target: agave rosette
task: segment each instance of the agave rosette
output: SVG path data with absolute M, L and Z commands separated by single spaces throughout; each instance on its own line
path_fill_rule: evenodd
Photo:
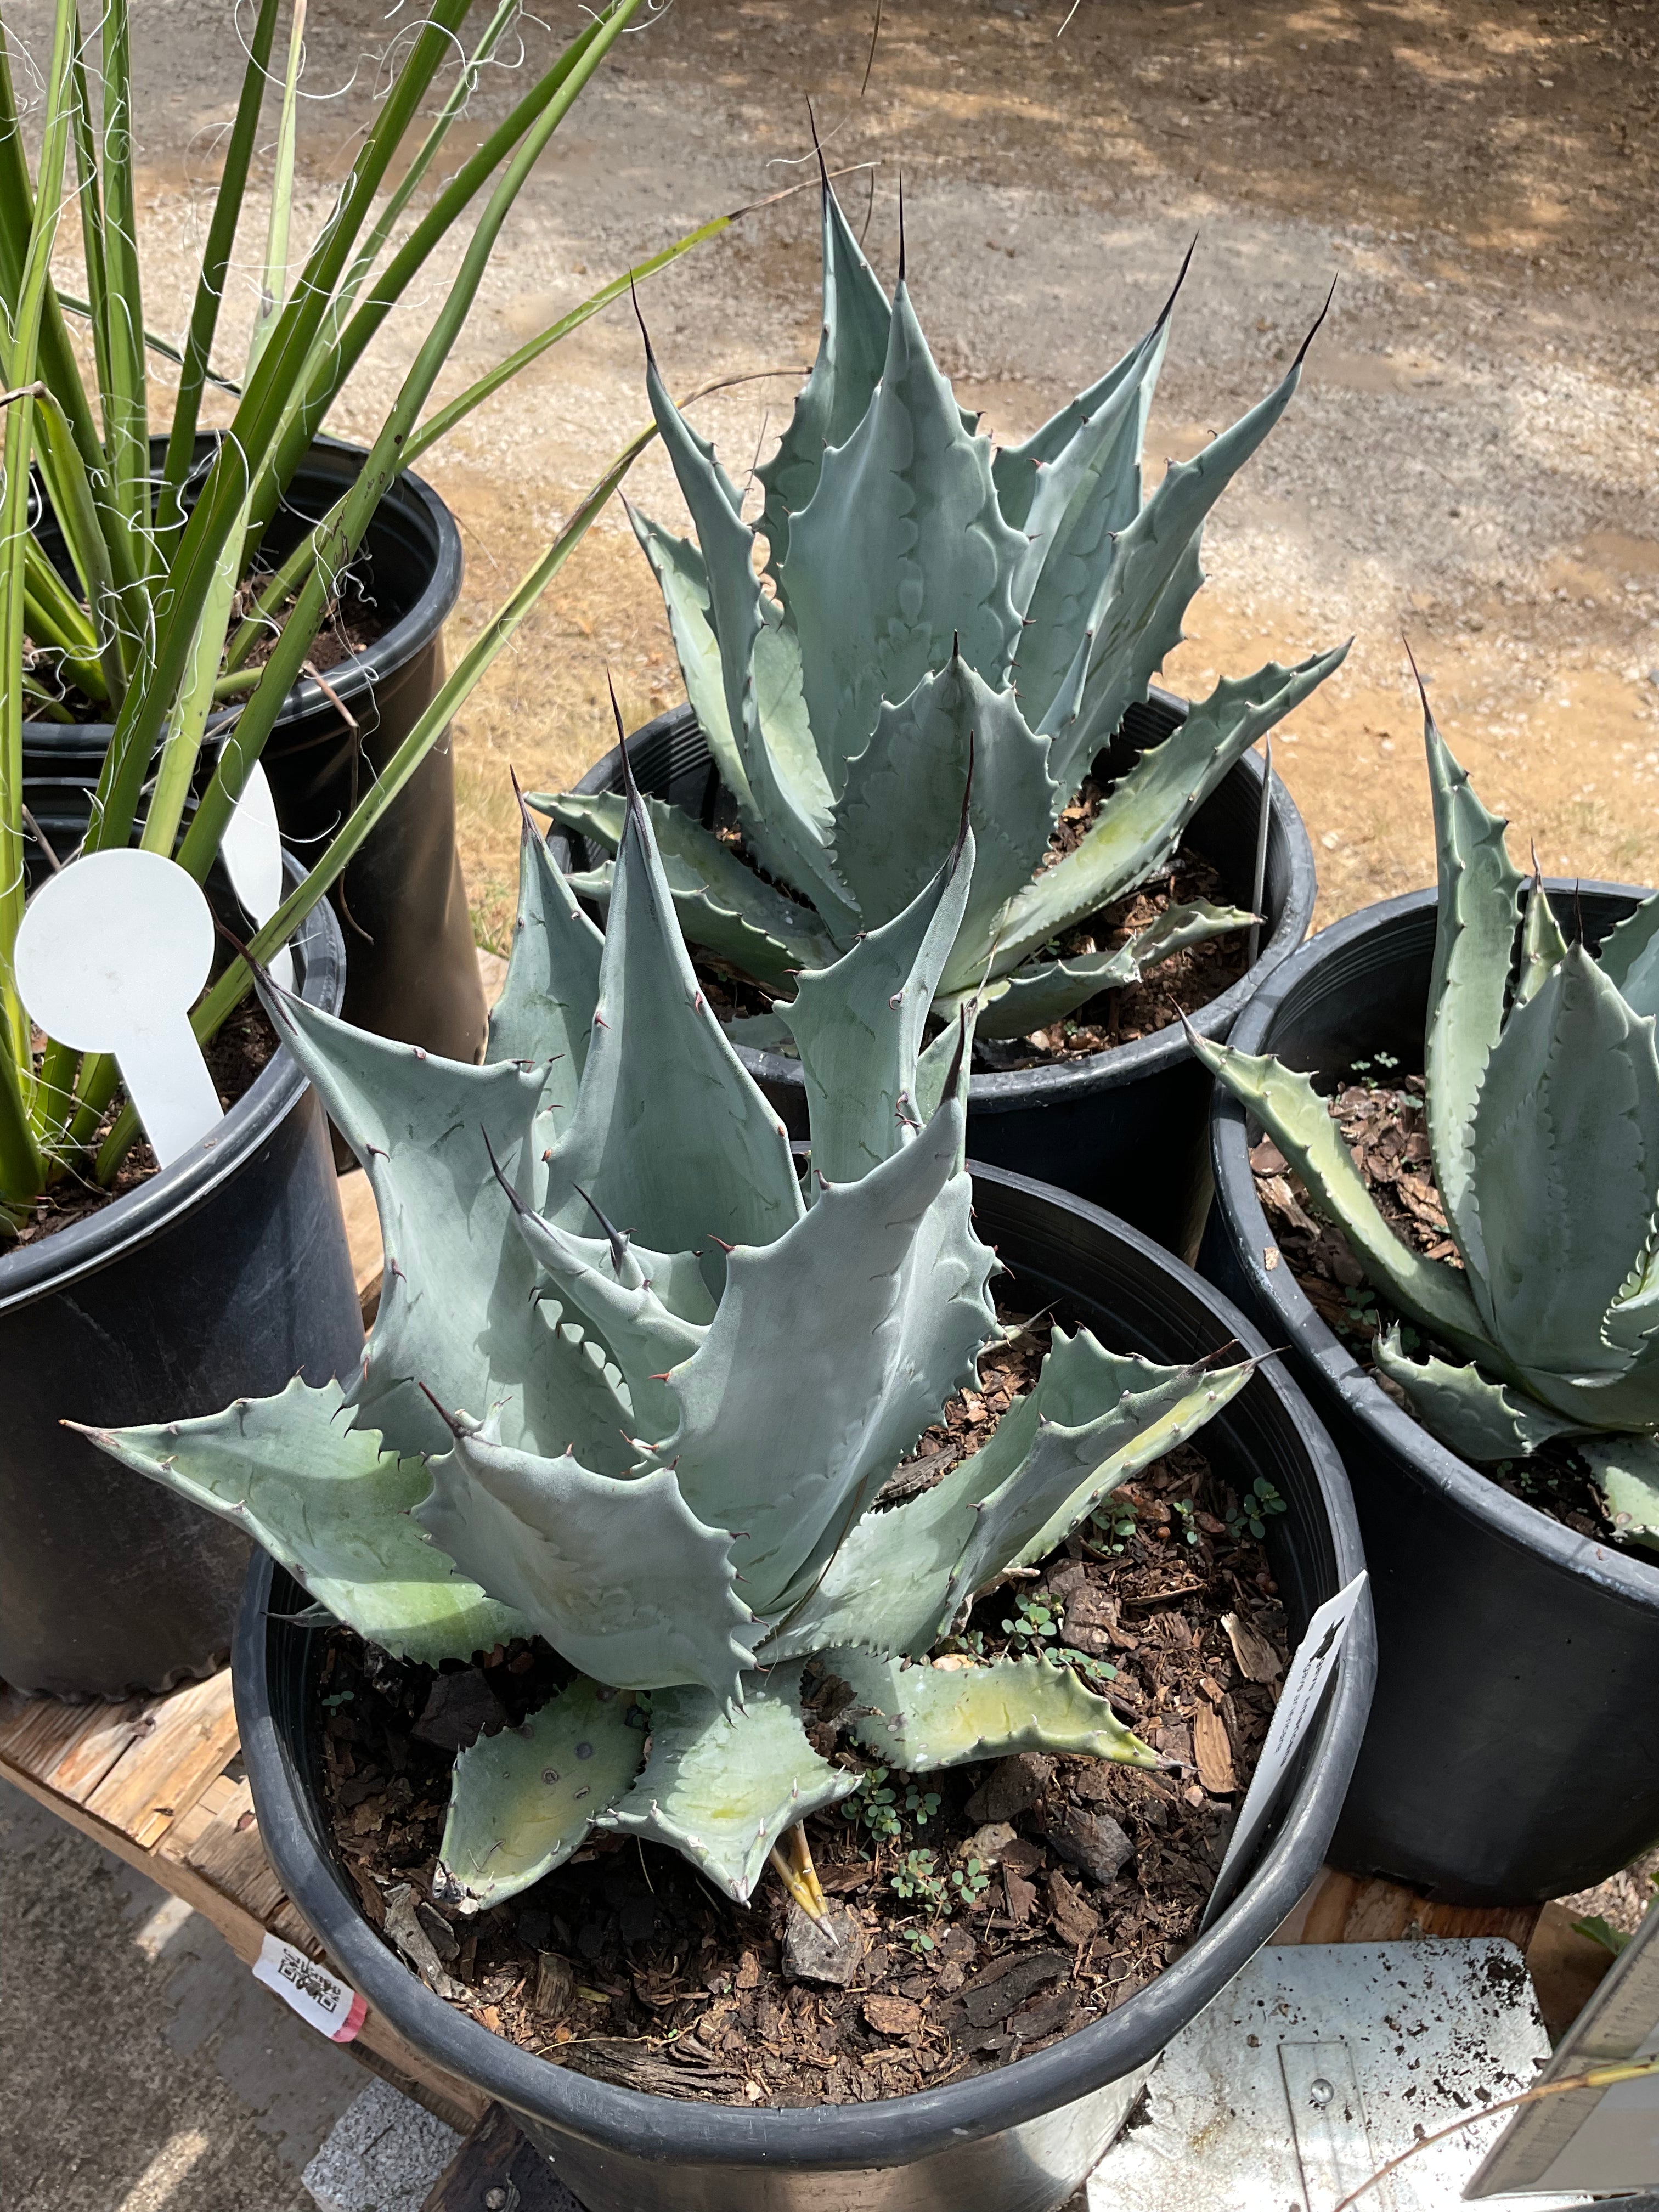
M 649 809 L 686 936 L 787 999 L 799 970 L 819 969 L 907 909 L 945 860 L 971 760 L 975 881 L 934 988 L 942 1016 L 978 994 L 980 1036 L 1012 1038 L 1054 1021 L 1191 944 L 1248 926 L 1250 915 L 1202 900 L 1174 906 L 1120 947 L 1060 957 L 1054 941 L 1167 866 L 1193 817 L 1237 761 L 1340 663 L 1346 647 L 1223 682 L 1115 784 L 1079 844 L 1043 866 L 1060 816 L 1182 635 L 1182 616 L 1203 580 L 1199 548 L 1210 508 L 1282 415 L 1299 382 L 1304 348 L 1275 391 L 1142 499 L 1141 447 L 1174 301 L 1115 367 L 1022 444 L 997 451 L 958 406 L 922 335 L 902 270 L 890 307 L 825 182 L 823 198 L 823 329 L 817 360 L 776 453 L 758 471 L 766 495 L 757 532 L 711 446 L 683 420 L 648 356 L 650 403 L 697 532 L 695 545 L 635 512 L 633 525 L 660 584 L 690 701 L 760 872 L 679 808 L 653 799 Z M 614 854 L 625 816 L 618 793 L 535 798 L 557 822 Z M 790 1042 L 787 1005 L 736 1030 L 744 1043 Z M 585 896 L 608 898 L 612 871 L 606 866 L 577 879 Z
M 1431 1432 L 1460 1455 L 1480 1464 L 1525 1459 L 1554 1441 L 1571 1440 L 1591 1468 L 1614 1528 L 1625 1540 L 1659 1548 L 1659 894 L 1646 899 L 1612 932 L 1598 953 L 1565 937 L 1541 882 L 1516 870 L 1504 847 L 1505 823 L 1483 806 L 1425 704 L 1425 724 L 1437 855 L 1438 909 L 1425 1042 L 1425 1121 L 1436 1179 L 1457 1259 L 1431 1259 L 1407 1248 L 1384 1220 L 1313 1082 L 1276 1060 L 1194 1038 L 1194 1050 L 1269 1133 L 1322 1210 L 1342 1228 L 1371 1285 L 1396 1311 L 1462 1359 L 1414 1356 L 1396 1324 L 1375 1339 L 1373 1358 Z
M 609 930 L 600 938 L 526 819 L 517 934 L 483 1066 L 459 1065 L 354 1029 L 265 987 L 267 1005 L 370 1176 L 385 1239 L 386 1288 L 360 1373 L 347 1387 L 304 1384 L 207 1419 L 94 1435 L 117 1458 L 246 1527 L 331 1614 L 394 1655 L 434 1665 L 535 1632 L 574 1669 L 571 1681 L 521 1728 L 482 1741 L 459 1758 L 442 1856 L 447 1893 L 477 1904 L 512 1894 L 563 1861 L 597 1822 L 674 1846 L 741 1900 L 782 1831 L 857 1787 L 858 1771 L 820 1757 L 802 1731 L 799 1686 L 815 1656 L 854 1688 L 853 1735 L 886 1763 L 917 1771 L 1030 1747 L 1159 1763 L 1071 1671 L 1038 1658 L 936 1669 L 926 1655 L 975 1593 L 1007 1567 L 1046 1556 L 1115 1485 L 1194 1431 L 1242 1386 L 1250 1365 L 1158 1367 L 1059 1329 L 1039 1376 L 982 1449 L 908 1504 L 875 1511 L 880 1486 L 999 1331 L 963 1163 L 965 1019 L 949 1057 L 918 1057 L 923 1020 L 971 891 L 975 855 L 969 830 L 904 911 L 801 987 L 803 1051 L 836 1079 L 814 1088 L 808 1176 L 697 987 L 647 811 L 634 799 L 624 824 Z M 633 1704 L 650 1692 L 648 1751 Z

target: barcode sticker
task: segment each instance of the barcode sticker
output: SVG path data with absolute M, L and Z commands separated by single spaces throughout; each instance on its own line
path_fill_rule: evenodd
M 312 2026 L 337 2043 L 350 2042 L 357 2034 L 368 2013 L 366 2001 L 340 1979 L 291 1945 L 267 1931 L 252 1971 L 255 1978 L 274 1991 Z

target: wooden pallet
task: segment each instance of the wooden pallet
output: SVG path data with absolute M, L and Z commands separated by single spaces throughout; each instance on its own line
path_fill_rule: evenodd
M 319 1960 L 324 1950 L 287 1896 L 265 1856 L 248 1784 L 243 1775 L 228 1669 L 161 1697 L 135 1697 L 119 1703 L 71 1705 L 0 1689 L 0 1775 L 204 1915 L 243 1961 L 252 1964 L 268 1930 Z M 349 2051 L 464 2132 L 475 2127 L 488 2111 L 487 2100 L 474 2088 L 426 2060 L 372 2006 Z

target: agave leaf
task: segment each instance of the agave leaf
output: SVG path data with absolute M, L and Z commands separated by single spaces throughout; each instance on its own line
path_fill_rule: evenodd
M 771 1849 L 785 1829 L 848 1796 L 857 1785 L 858 1775 L 830 1765 L 812 1749 L 801 1729 L 799 1668 L 744 1676 L 740 1706 L 728 1717 L 705 1692 L 681 1687 L 653 1697 L 651 1755 L 629 1793 L 602 1816 L 599 1823 L 676 1849 L 738 1903 L 747 1903 Z
M 1488 1381 L 1474 1365 L 1457 1367 L 1432 1357 L 1419 1359 L 1404 1353 L 1397 1326 L 1374 1340 L 1373 1352 L 1378 1369 L 1403 1389 L 1424 1425 L 1451 1450 L 1474 1462 L 1527 1457 L 1548 1440 L 1571 1433 L 1577 1424 L 1551 1412 L 1516 1390 Z
M 385 1286 L 361 1377 L 347 1394 L 359 1425 L 381 1430 L 390 1447 L 405 1452 L 445 1450 L 449 1435 L 414 1379 L 426 1383 L 446 1406 L 481 1412 L 505 1399 L 508 1438 L 547 1449 L 574 1443 L 587 1465 L 618 1473 L 631 1459 L 622 1434 L 629 1412 L 602 1362 L 551 1306 L 534 1304 L 535 1267 L 495 1181 L 491 1155 L 522 1192 L 530 1187 L 537 1146 L 532 1134 L 545 1071 L 511 1060 L 482 1067 L 453 1061 L 354 1028 L 298 1000 L 261 986 L 263 1001 L 366 1171 L 376 1201 L 386 1256 Z
M 1528 894 L 1522 931 L 1520 969 L 1516 985 L 1514 1004 L 1525 1006 L 1536 994 L 1555 965 L 1565 956 L 1568 948 L 1541 883 L 1534 883 Z
M 1168 322 L 1163 319 L 1073 410 L 1093 399 L 1090 412 L 1060 452 L 1031 467 L 1032 492 L 1024 525 L 1030 544 L 1015 586 L 1015 603 L 1026 620 L 1015 666 L 1022 704 L 1035 720 L 1048 709 L 1092 621 L 1115 555 L 1115 540 L 1133 520 L 1141 506 L 1140 456 L 1148 412 L 1167 343 Z
M 843 446 L 864 416 L 883 371 L 887 352 L 890 314 L 886 297 L 858 245 L 826 177 L 822 193 L 823 267 L 823 325 L 817 357 L 775 453 L 756 471 L 766 494 L 760 526 L 769 543 L 768 570 L 777 579 L 788 549 L 791 519 L 809 503 L 817 489 L 826 448 Z
M 1075 849 L 1043 872 L 1012 900 L 999 941 L 994 972 L 1006 975 L 1052 937 L 1135 889 L 1170 860 L 1198 808 L 1249 748 L 1304 702 L 1346 656 L 1346 645 L 1287 669 L 1273 661 L 1244 679 L 1224 678 L 1163 743 L 1148 750 L 1111 792 L 1093 824 Z
M 910 903 L 950 853 L 959 832 L 962 794 L 967 791 L 976 860 L 955 954 L 945 971 L 944 988 L 951 990 L 978 978 L 1002 907 L 1030 877 L 1033 860 L 1047 843 L 1054 792 L 1046 768 L 1049 740 L 1029 730 L 1012 691 L 994 692 L 954 653 L 945 668 L 925 678 L 900 705 L 882 705 L 869 744 L 848 763 L 845 787 L 833 812 L 837 865 L 858 901 L 866 929 L 878 927 Z
M 1106 1700 L 1085 1689 L 1073 1671 L 1040 1657 L 963 1668 L 902 1664 L 852 1648 L 826 1651 L 823 1664 L 852 1687 L 858 1703 L 848 1710 L 854 1733 L 866 1750 L 911 1774 L 1032 1749 L 1103 1758 L 1142 1768 L 1158 1768 L 1161 1758 L 1119 1721 Z
M 394 1656 L 430 1665 L 462 1659 L 530 1631 L 524 1618 L 458 1572 L 452 1559 L 423 1534 L 409 1516 L 431 1486 L 422 1459 L 383 1451 L 375 1431 L 348 1428 L 343 1393 L 335 1381 L 314 1389 L 297 1377 L 273 1398 L 238 1401 L 219 1414 L 176 1423 L 106 1431 L 69 1422 L 112 1456 L 227 1520 L 255 1540 L 337 1619 Z
M 998 449 L 993 459 L 993 475 L 1004 520 L 1029 535 L 1041 532 L 1045 506 L 1051 520 L 1065 511 L 1079 483 L 1097 475 L 1102 447 L 1114 434 L 1124 397 L 1132 392 L 1147 412 L 1165 341 L 1171 300 L 1152 330 L 1136 341 L 1112 368 L 1018 445 Z M 1138 490 L 1130 517 L 1139 504 Z
M 1644 1259 L 1659 1181 L 1659 1066 L 1651 1018 L 1637 1018 L 1585 949 L 1573 947 L 1527 1005 L 1513 1012 L 1492 1050 L 1474 1110 L 1468 1195 L 1486 1260 L 1485 1280 L 1475 1286 L 1488 1308 L 1494 1333 L 1535 1393 L 1563 1411 L 1571 1410 L 1548 1378 L 1588 1377 L 1626 1367 L 1629 1354 L 1607 1343 L 1602 1325 Z
M 1515 947 L 1522 878 L 1509 860 L 1504 840 L 1504 823 L 1485 809 L 1440 733 L 1425 702 L 1425 734 L 1433 807 L 1439 884 L 1437 931 L 1425 1033 L 1426 1121 L 1438 1188 L 1447 1218 L 1478 1291 L 1487 1270 L 1474 1190 L 1473 1138 L 1476 1106 L 1491 1055 L 1502 1031 Z
M 511 1194 L 520 1231 L 536 1261 L 566 1305 L 574 1307 L 614 1359 L 628 1387 L 635 1427 L 641 1435 L 657 1437 L 673 1425 L 676 1410 L 660 1379 L 666 1371 L 695 1352 L 705 1336 L 707 1323 L 688 1319 L 654 1291 L 653 1273 L 625 1240 L 580 1237 L 544 1219 Z M 691 1273 L 698 1267 L 695 1254 L 675 1255 L 679 1271 Z
M 765 1249 L 739 1248 L 730 1255 L 721 1304 L 698 1352 L 669 1376 L 681 1424 L 654 1453 L 657 1464 L 674 1467 L 685 1499 L 702 1519 L 737 1532 L 732 1556 L 755 1610 L 769 1611 L 797 1576 L 828 1555 L 952 1389 L 972 1376 L 975 1352 L 996 1326 L 985 1290 L 994 1256 L 972 1234 L 969 1180 L 957 1170 L 965 1117 L 960 1098 L 948 1101 L 915 1139 L 859 1181 L 824 1188 L 804 1219 Z
M 1613 1522 L 1621 1540 L 1659 1550 L 1659 1449 L 1652 1436 L 1632 1434 L 1583 1438 L 1578 1447 L 1591 1468 L 1601 1492 L 1608 1517 Z
M 1133 1356 L 1109 1352 L 1086 1330 L 1072 1336 L 1058 1328 L 1033 1389 L 1012 1402 L 987 1443 L 929 1489 L 899 1507 L 868 1515 L 853 1528 L 812 1589 L 765 1647 L 766 1656 L 793 1657 L 845 1642 L 887 1654 L 925 1652 L 969 1587 L 969 1575 L 988 1581 L 1005 1567 L 1052 1551 L 1106 1492 L 1172 1445 L 1171 1422 L 1184 1424 L 1189 1398 L 1222 1379 L 1200 1368 L 1158 1368 Z M 997 1534 L 978 1541 L 988 1515 Z
M 750 559 L 755 533 L 741 519 L 739 497 L 708 443 L 686 423 L 664 386 L 653 359 L 647 358 L 647 387 L 652 410 L 696 529 L 708 593 L 708 615 L 718 644 L 727 719 L 750 790 L 752 811 L 743 817 L 752 850 L 770 872 L 805 892 L 827 915 L 850 914 L 849 902 L 836 881 L 828 853 L 830 797 L 801 702 L 793 637 L 782 629 L 781 611 L 766 600 Z
M 1615 927 L 1601 947 L 1600 960 L 1602 972 L 1619 989 L 1634 1014 L 1659 1016 L 1659 892 L 1649 896 Z
M 527 817 L 521 832 L 518 908 L 506 984 L 489 1017 L 485 1062 L 532 1061 L 544 1071 L 539 1108 L 552 1130 L 574 1108 L 597 1000 L 603 941 Z
M 630 523 L 661 588 L 676 653 L 690 703 L 721 780 L 748 820 L 757 811 L 729 709 L 720 646 L 714 626 L 708 573 L 702 552 L 690 541 L 672 535 L 624 501 Z
M 1193 945 L 1249 927 L 1254 917 L 1247 912 L 1201 900 L 1170 907 L 1117 949 L 1066 960 L 1028 964 L 988 987 L 979 1018 L 979 1032 L 993 1038 L 1026 1035 L 1066 1015 L 1105 989 L 1133 984 L 1152 968 Z
M 1158 487 L 1115 542 L 1112 560 L 1101 587 L 1093 620 L 1084 623 L 1094 637 L 1084 708 L 1070 731 L 1067 753 L 1056 749 L 1052 772 L 1068 793 L 1146 685 L 1180 635 L 1180 617 L 1204 576 L 1197 555 L 1203 523 L 1224 489 L 1279 421 L 1300 381 L 1301 352 L 1278 387 L 1188 463 L 1171 462 Z M 1154 640 L 1157 658 L 1149 657 L 1148 643 Z
M 1194 1054 L 1266 1127 L 1321 1207 L 1343 1228 L 1370 1279 L 1394 1304 L 1449 1344 L 1515 1380 L 1513 1372 L 1488 1338 L 1466 1281 L 1457 1270 L 1412 1252 L 1394 1233 L 1377 1209 L 1324 1101 L 1306 1076 L 1289 1069 L 1270 1055 L 1250 1055 L 1192 1032 L 1188 1040 Z
M 647 796 L 642 801 L 650 817 L 665 873 L 686 937 L 768 982 L 787 988 L 800 968 L 829 964 L 836 951 L 812 910 L 781 895 L 677 805 Z M 621 837 L 626 805 L 620 793 L 534 795 L 530 801 L 562 825 L 615 852 Z M 611 896 L 611 871 L 573 878 L 573 889 L 606 905 Z
M 1025 1456 L 1012 1475 L 980 1502 L 966 1544 L 952 1571 L 939 1626 L 1006 1566 L 1038 1561 L 1057 1547 L 1117 1484 L 1184 1442 L 1224 1407 L 1249 1379 L 1256 1363 L 1246 1360 L 1226 1369 L 1208 1369 L 1201 1363 L 1170 1370 L 1135 1361 L 1139 1372 L 1109 1410 L 1069 1425 L 1057 1417 L 1039 1423 Z M 1131 1365 L 1120 1358 L 1119 1372 Z
M 460 1894 L 464 1910 L 488 1908 L 520 1893 L 568 1860 L 590 1832 L 596 1818 L 622 1796 L 639 1769 L 645 1742 L 642 1730 L 629 1724 L 630 1697 L 580 1674 L 518 1728 L 481 1737 L 456 1759 L 434 1889 Z
M 870 933 L 831 967 L 802 973 L 793 1001 L 782 1009 L 800 1056 L 809 1109 L 812 1164 L 817 1176 L 836 1184 L 856 1181 L 899 1148 L 905 1124 L 920 1122 L 915 1103 L 918 1056 L 934 990 L 957 935 L 975 871 L 975 847 L 970 832 L 963 846 L 949 851 L 936 874 L 896 918 Z
M 760 1015 L 723 1018 L 722 1027 L 733 1046 L 795 1057 L 796 1048 L 793 1032 L 782 1012 L 773 1012 Z
M 569 1455 L 540 1458 L 497 1444 L 487 1430 L 457 1421 L 452 1452 L 429 1461 L 433 1490 L 416 1516 L 465 1570 L 507 1599 L 572 1665 L 612 1685 L 635 1689 L 696 1682 L 725 1702 L 735 1700 L 756 1634 L 750 1609 L 736 1594 L 729 1533 L 707 1526 L 689 1509 L 670 1470 L 646 1471 L 622 1480 L 592 1474 Z
M 991 478 L 988 440 L 965 432 L 949 386 L 933 364 L 902 282 L 895 295 L 881 383 L 847 444 L 826 453 L 812 501 L 794 517 L 780 576 L 799 638 L 804 699 L 834 795 L 841 793 L 850 758 L 866 747 L 884 700 L 907 699 L 925 677 L 946 665 L 956 641 L 966 663 L 995 690 L 1004 687 L 1019 632 L 1010 584 L 1025 541 L 1001 520 Z
M 699 988 L 678 928 L 648 816 L 635 805 L 623 835 L 602 964 L 599 1001 L 580 1097 L 569 1129 L 549 1158 L 544 1215 L 559 1226 L 586 1233 L 593 1225 L 590 1202 L 621 1229 L 662 1252 L 703 1249 L 712 1285 L 720 1279 L 713 1239 L 769 1244 L 803 1210 L 783 1126 L 744 1070 Z

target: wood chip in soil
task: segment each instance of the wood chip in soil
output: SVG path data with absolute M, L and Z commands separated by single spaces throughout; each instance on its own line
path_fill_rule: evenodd
M 1467 1355 L 1438 1342 L 1372 1290 L 1342 1228 L 1319 1217 L 1315 1201 L 1272 1139 L 1264 1135 L 1249 1154 L 1257 1194 L 1271 1221 L 1285 1261 L 1322 1319 L 1352 1349 L 1365 1371 L 1408 1415 L 1412 1411 L 1402 1389 L 1375 1367 L 1370 1351 L 1375 1336 L 1399 1322 L 1407 1351 L 1465 1366 Z M 1422 1255 L 1462 1267 L 1435 1178 L 1425 1121 L 1425 1086 L 1421 1073 L 1393 1072 L 1380 1080 L 1364 1068 L 1327 1102 L 1377 1209 L 1402 1243 Z M 1555 1440 L 1528 1458 L 1479 1469 L 1508 1492 L 1580 1534 L 1604 1542 L 1616 1540 L 1593 1480 L 1570 1443 Z
M 787 1978 L 786 1896 L 770 1873 L 746 1910 L 718 1895 L 679 1856 L 632 1838 L 598 1832 L 560 1869 L 512 1901 L 470 1917 L 431 1900 L 453 1756 L 419 1733 L 422 1714 L 500 1711 L 509 1726 L 544 1703 L 568 1670 L 540 1642 L 498 1649 L 469 1673 L 477 1682 L 434 1702 L 433 1670 L 397 1663 L 342 1629 L 319 1641 L 325 1806 L 336 1850 L 377 1927 L 388 1895 L 410 1884 L 424 1927 L 447 1920 L 455 1948 L 440 1971 L 464 1990 L 455 2006 L 528 2051 L 599 2078 L 684 2099 L 774 2108 L 868 2101 L 959 2080 L 1018 2060 L 1101 2017 L 1150 1983 L 1190 1945 L 1271 1717 L 1288 1649 L 1285 1621 L 1261 1546 L 1228 1533 L 1239 1505 L 1225 1476 L 1190 1444 L 1152 1466 L 1044 1565 L 981 1597 L 954 1650 L 989 1657 L 1036 1648 L 1071 1662 L 1139 1734 L 1194 1770 L 1152 1774 L 1103 1762 L 1033 1754 L 918 1777 L 919 1807 L 907 1810 L 908 1777 L 889 1776 L 900 1832 L 884 1836 L 838 1807 L 808 1821 L 812 1851 L 836 1911 L 850 1913 L 866 1953 L 847 1988 Z M 922 1484 L 985 1442 L 1012 1394 L 1032 1382 L 1053 1323 L 1043 1316 L 982 1356 L 977 1390 L 960 1392 L 908 1462 Z M 929 1850 L 939 1875 L 980 1856 L 985 1887 L 970 1905 L 938 1911 L 891 1886 L 901 1860 Z M 819 1753 L 855 1770 L 871 1767 L 840 1729 L 846 1686 L 811 1668 L 804 1683 L 809 1734 Z

